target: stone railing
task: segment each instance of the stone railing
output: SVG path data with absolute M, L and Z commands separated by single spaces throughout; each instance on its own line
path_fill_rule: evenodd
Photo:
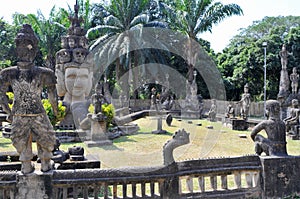
M 23 175 L 18 172 L 4 171 L 0 172 L 0 198 L 24 198 L 22 193 L 27 191 L 32 199 L 38 193 L 39 185 L 43 194 L 39 194 L 40 198 L 51 198 L 55 199 L 78 198 L 127 198 L 125 199 L 142 198 L 182 199 L 187 198 L 279 198 L 300 192 L 299 173 L 300 157 L 295 156 L 281 157 L 272 157 L 245 156 L 241 157 L 221 158 L 193 160 L 177 162 L 167 166 L 147 167 L 134 167 L 115 169 L 86 169 L 56 170 L 44 174 L 39 172 L 27 175 Z
M 259 157 L 255 156 L 244 156 L 246 157 L 229 158 L 194 160 L 174 163 L 168 166 L 146 167 L 135 167 L 115 169 L 89 169 L 67 170 L 55 170 L 51 173 L 47 173 L 48 178 L 34 178 L 37 179 L 47 179 L 46 186 L 51 198 L 123 198 L 167 198 L 172 199 L 181 198 L 210 197 L 227 196 L 233 198 L 248 196 L 256 196 L 261 193 L 261 186 L 259 182 L 261 169 Z M 17 184 L 16 179 L 19 174 L 7 172 L 8 173 L 0 173 L 1 182 L 0 187 L 2 198 L 15 198 Z

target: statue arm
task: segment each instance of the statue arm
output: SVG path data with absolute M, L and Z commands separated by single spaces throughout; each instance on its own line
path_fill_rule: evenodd
M 4 111 L 9 115 L 11 115 L 11 108 L 10 110 L 8 103 L 9 105 L 9 100 L 7 95 L 6 94 L 7 91 L 10 83 L 9 82 L 9 81 L 4 78 L 4 75 L 3 77 L 1 73 L 0 75 L 0 104 Z
M 57 116 L 58 111 L 57 96 L 56 88 L 54 84 L 52 85 L 51 85 L 47 87 L 48 89 L 48 97 L 53 110 L 54 115 Z
M 256 136 L 261 130 L 265 129 L 265 125 L 264 122 L 262 122 L 260 123 L 254 127 L 251 133 L 251 135 L 250 135 L 252 140 L 254 141 Z

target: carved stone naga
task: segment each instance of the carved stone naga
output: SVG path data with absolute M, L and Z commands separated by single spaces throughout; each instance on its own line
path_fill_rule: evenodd
M 176 131 L 172 138 L 173 139 L 168 140 L 163 147 L 163 153 L 164 165 L 169 165 L 175 162 L 173 155 L 173 150 L 178 147 L 189 143 L 190 141 L 189 136 L 190 134 L 188 133 L 183 129 L 181 130 Z

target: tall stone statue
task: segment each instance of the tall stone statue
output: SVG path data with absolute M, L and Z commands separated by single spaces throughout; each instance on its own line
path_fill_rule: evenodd
M 93 63 L 92 56 L 88 50 L 88 41 L 85 35 L 86 31 L 80 26 L 82 19 L 78 19 L 78 7 L 77 3 L 74 8 L 75 8 L 75 12 L 74 16 L 68 18 L 71 20 L 72 24 L 68 31 L 68 35 L 61 37 L 61 43 L 62 49 L 56 53 L 56 68 L 55 72 L 57 79 L 57 84 L 56 86 L 59 97 L 63 98 L 64 105 L 67 107 L 67 112 L 65 117 L 63 121 L 61 121 L 60 126 L 74 126 L 78 129 L 80 125 L 79 124 L 86 116 L 88 112 L 88 108 L 90 103 L 87 99 L 89 95 L 92 88 L 93 74 Z
M 279 57 L 280 55 L 281 61 L 282 69 L 286 69 L 287 68 L 288 60 L 288 56 L 293 54 L 289 52 L 288 52 L 286 48 L 286 45 L 284 44 L 282 45 L 282 49 L 279 53 Z
M 13 146 L 15 147 L 20 156 L 19 160 L 22 162 L 22 166 L 21 170 L 24 174 L 31 173 L 34 169 L 31 160 L 33 158 L 32 147 L 32 141 L 34 137 L 36 139 L 38 155 L 41 160 L 41 171 L 45 172 L 52 169 L 51 159 L 56 141 L 55 133 L 43 107 L 41 100 L 41 94 L 44 86 L 47 86 L 48 96 L 55 115 L 57 114 L 57 102 L 55 85 L 56 81 L 55 76 L 52 70 L 47 68 L 36 66 L 34 64 L 34 60 L 38 51 L 38 40 L 29 24 L 25 24 L 17 34 L 15 41 L 16 43 L 16 51 L 19 61 L 16 66 L 9 67 L 1 71 L 0 76 L 0 103 L 9 116 L 8 120 L 12 121 L 11 137 Z M 11 111 L 8 105 L 8 98 L 6 95 L 9 85 L 13 89 L 14 99 L 12 110 Z
M 298 90 L 299 73 L 298 75 L 297 71 L 297 68 L 295 67 L 293 67 L 293 71 L 291 75 L 290 73 L 291 86 L 292 90 L 292 94 L 297 94 Z
M 247 118 L 249 114 L 249 110 L 251 101 L 251 97 L 249 92 L 249 88 L 248 84 L 245 84 L 244 89 L 244 94 L 243 92 L 242 97 L 240 101 L 239 102 L 241 105 L 241 117 L 245 119 L 247 119 Z
M 267 100 L 266 105 L 266 114 L 268 115 L 268 119 L 261 122 L 254 127 L 251 133 L 251 137 L 254 142 L 255 140 L 255 151 L 257 155 L 261 155 L 262 151 L 263 153 L 264 151 L 267 156 L 285 156 L 287 155 L 286 144 L 286 137 L 285 124 L 280 118 L 280 105 L 278 101 L 274 100 Z M 267 139 L 263 136 L 258 134 L 258 133 L 263 130 L 267 133 Z

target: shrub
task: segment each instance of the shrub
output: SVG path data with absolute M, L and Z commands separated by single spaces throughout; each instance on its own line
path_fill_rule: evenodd
M 104 103 L 103 105 L 102 103 L 102 112 L 107 118 L 107 126 L 109 126 L 112 122 L 113 119 L 115 115 L 115 109 L 113 105 L 111 104 Z M 93 104 L 90 104 L 89 109 L 88 108 L 89 113 L 94 113 L 94 108 Z

